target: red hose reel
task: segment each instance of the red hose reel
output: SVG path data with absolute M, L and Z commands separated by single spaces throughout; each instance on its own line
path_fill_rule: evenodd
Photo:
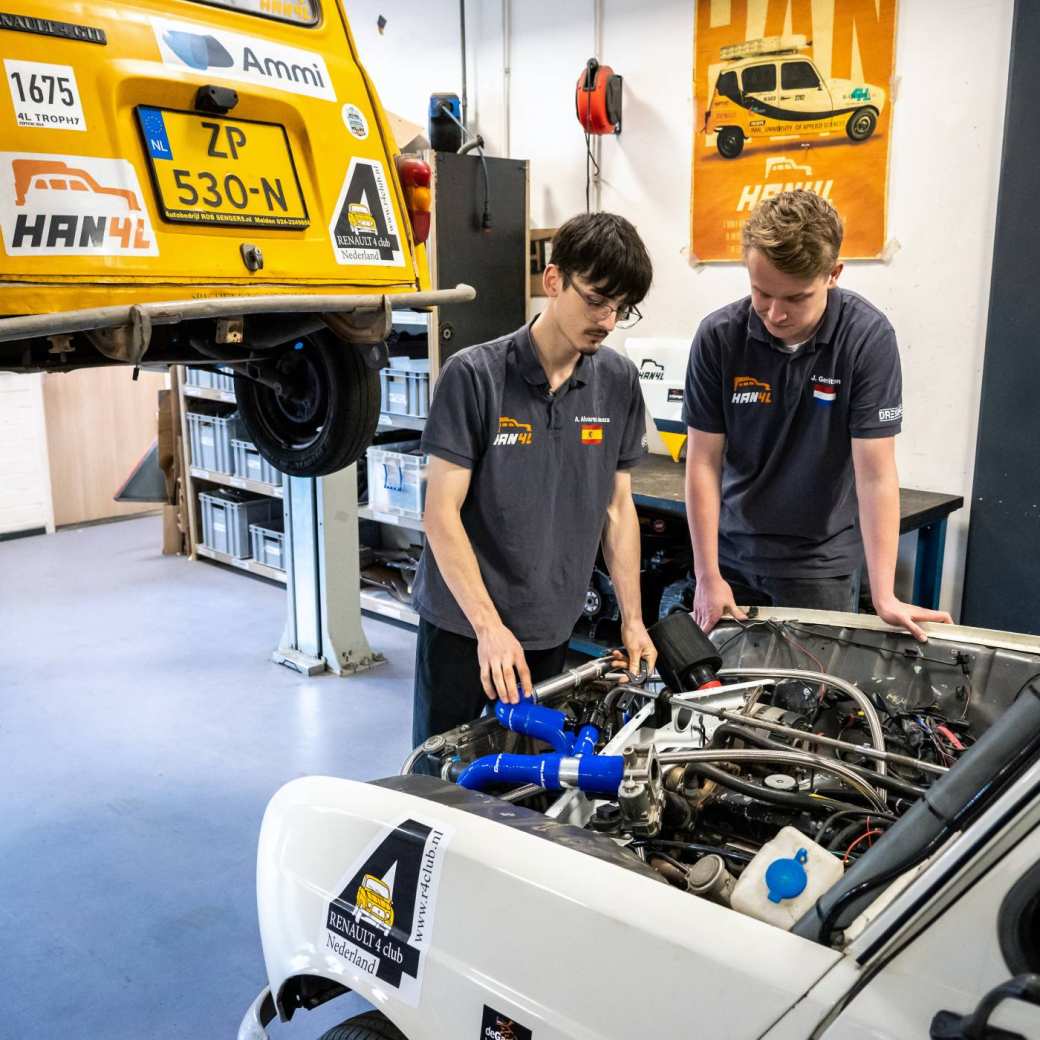
M 610 66 L 602 65 L 594 58 L 590 58 L 577 83 L 575 97 L 577 119 L 587 134 L 594 135 L 619 134 L 622 128 L 622 93 L 623 77 L 614 73 Z

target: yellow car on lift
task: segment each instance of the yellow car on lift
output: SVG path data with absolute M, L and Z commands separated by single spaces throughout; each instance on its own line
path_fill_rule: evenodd
M 742 153 L 746 141 L 781 136 L 797 137 L 824 136 L 844 132 L 851 141 L 860 142 L 872 136 L 886 101 L 886 92 L 877 85 L 824 77 L 808 53 L 805 36 L 766 37 L 720 48 L 721 65 L 711 91 L 703 127 L 704 133 L 714 133 L 717 152 L 726 159 L 735 158 Z
M 41 0 L 21 0 L 17 14 L 0 14 L 5 87 L 0 89 L 0 370 L 57 372 L 99 365 L 229 364 L 234 371 L 239 413 L 259 451 L 286 474 L 312 476 L 332 472 L 356 460 L 371 440 L 379 414 L 379 382 L 392 306 L 417 307 L 472 298 L 472 290 L 429 291 L 424 244 L 430 225 L 430 169 L 417 158 L 398 154 L 375 90 L 360 64 L 345 12 L 335 0 L 145 0 L 139 3 L 91 0 L 61 8 Z

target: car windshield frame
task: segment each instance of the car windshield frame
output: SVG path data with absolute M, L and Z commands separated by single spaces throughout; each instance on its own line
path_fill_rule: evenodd
M 310 8 L 313 14 L 311 22 L 259 9 L 264 0 L 191 0 L 196 4 L 230 11 L 304 28 L 316 28 L 321 21 L 322 13 L 320 0 L 272 0 L 270 2 L 288 7 L 305 5 Z M 256 8 L 245 6 L 251 3 L 257 4 Z

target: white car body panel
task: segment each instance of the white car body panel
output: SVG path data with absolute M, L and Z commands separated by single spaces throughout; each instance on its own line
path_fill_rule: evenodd
M 289 783 L 276 794 L 265 815 L 258 857 L 260 926 L 272 993 L 293 975 L 310 974 L 336 981 L 366 997 L 412 1039 L 479 1036 L 483 1005 L 514 1016 L 540 1038 L 630 1038 L 637 1035 L 685 1036 L 695 1007 L 699 1022 L 725 1024 L 719 1036 L 760 1037 L 838 960 L 842 954 L 563 846 L 417 797 L 359 782 L 309 776 Z M 324 916 L 350 858 L 404 816 L 452 827 L 435 913 L 432 948 L 426 961 L 419 1006 L 409 1008 L 325 946 Z M 635 994 L 658 993 L 662 999 L 649 1001 Z

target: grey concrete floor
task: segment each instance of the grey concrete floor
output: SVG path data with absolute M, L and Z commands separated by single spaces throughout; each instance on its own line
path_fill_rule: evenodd
M 207 563 L 160 555 L 161 522 L 150 517 L 0 543 L 0 988 L 0 1036 L 22 1040 L 76 1036 L 90 1040 L 174 1040 L 234 1037 L 241 1016 L 265 982 L 255 907 L 255 850 L 260 820 L 269 796 L 288 779 L 314 773 L 366 779 L 395 774 L 409 749 L 414 633 L 366 619 L 367 638 L 389 663 L 360 677 L 306 679 L 268 660 L 284 626 L 285 590 Z M 364 1005 L 349 995 L 272 1030 L 273 1037 L 314 1038 Z

